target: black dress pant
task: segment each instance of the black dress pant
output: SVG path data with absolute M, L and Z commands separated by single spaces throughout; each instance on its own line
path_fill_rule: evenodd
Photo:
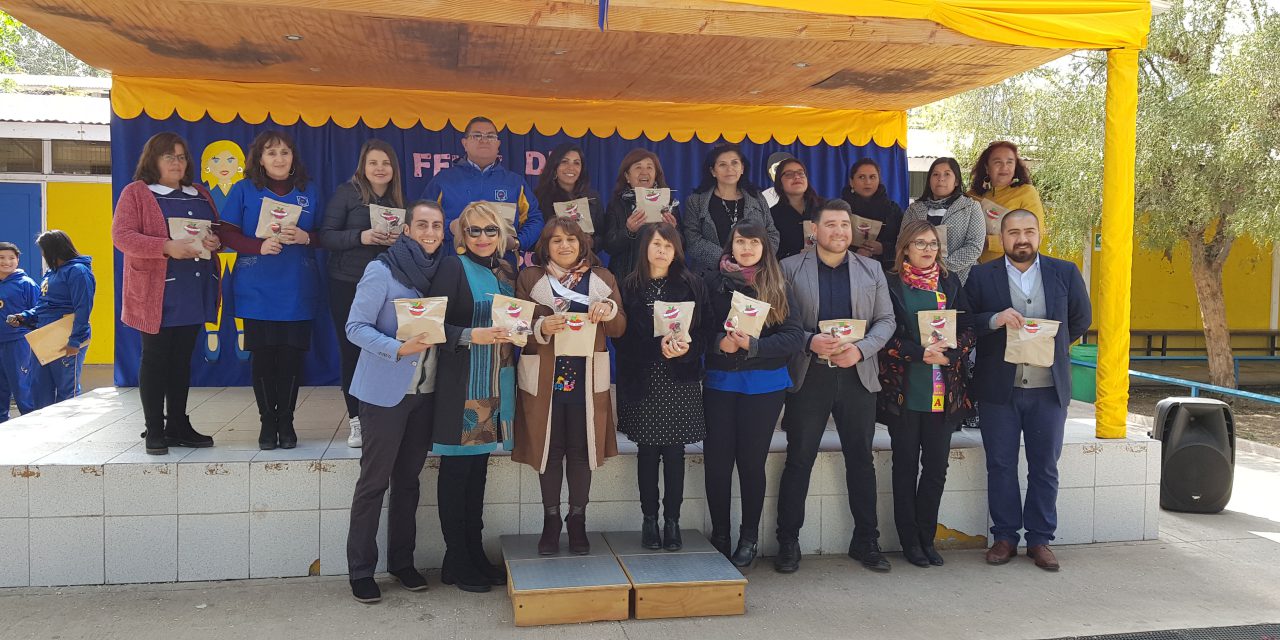
M 755 542 L 759 539 L 759 524 L 766 490 L 765 467 L 771 441 L 786 395 L 786 390 L 752 395 L 705 388 L 704 393 L 704 406 L 707 419 L 707 434 L 704 442 L 705 486 L 712 524 L 712 536 L 729 536 L 731 503 L 732 477 L 736 465 L 739 479 L 741 498 L 741 512 L 740 537 Z
M 658 517 L 659 494 L 658 481 L 660 462 L 662 466 L 663 482 L 665 493 L 662 499 L 664 519 L 678 520 L 683 499 L 683 488 L 685 472 L 683 444 L 662 446 L 639 444 L 638 448 L 637 463 L 637 476 L 643 515 L 647 517 Z
M 459 557 L 483 557 L 482 542 L 484 496 L 487 479 L 488 454 L 475 455 L 447 455 L 441 457 L 437 494 L 441 527 L 448 554 L 455 554 Z
M 146 424 L 162 426 L 165 417 L 178 418 L 186 416 L 191 374 L 191 359 L 201 325 L 186 325 L 171 327 L 162 327 L 157 334 L 141 333 L 142 348 L 139 375 L 139 391 Z
M 416 514 L 420 496 L 419 477 L 432 443 L 432 415 L 434 394 L 410 394 L 394 407 L 384 407 L 364 403 L 362 407 L 364 442 L 360 459 L 360 475 L 354 490 L 347 547 L 348 568 L 351 579 L 373 577 L 378 560 L 377 533 L 383 496 L 390 489 L 388 512 L 387 567 L 391 571 L 412 567 L 416 540 Z
M 952 430 L 945 426 L 944 413 L 928 413 L 909 410 L 904 407 L 901 423 L 888 429 L 892 440 L 892 476 L 895 525 L 904 549 L 913 544 L 932 544 L 936 533 L 939 508 L 944 488 L 949 459 Z
M 587 424 L 584 404 L 552 403 L 547 459 L 544 472 L 538 477 L 544 507 L 559 507 L 561 503 L 561 487 L 566 474 L 568 479 L 568 502 L 570 507 L 586 508 L 591 484 L 591 473 L 588 448 L 587 429 L 594 427 Z
M 347 409 L 348 417 L 359 417 L 361 405 L 359 400 L 350 394 L 350 388 L 359 357 L 360 349 L 348 340 L 345 329 L 351 306 L 354 300 L 357 284 L 330 277 L 328 289 L 330 310 L 337 337 L 339 349 L 341 372 L 341 386 Z
M 849 505 L 854 521 L 853 546 L 877 543 L 879 537 L 876 504 L 876 481 L 872 448 L 875 425 L 876 396 L 864 387 L 855 368 L 828 367 L 826 363 L 813 358 L 808 366 L 806 378 L 799 391 L 787 395 L 782 425 L 787 435 L 787 456 L 779 488 L 777 537 L 780 542 L 795 542 L 804 523 L 805 505 L 812 470 L 829 417 L 833 416 L 840 439 L 845 465 Z

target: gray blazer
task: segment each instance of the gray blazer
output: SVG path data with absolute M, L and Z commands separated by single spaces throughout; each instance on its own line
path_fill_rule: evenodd
M 685 246 L 686 263 L 696 276 L 703 277 L 718 271 L 723 248 L 719 241 L 715 225 L 709 213 L 709 205 L 713 191 L 692 194 L 684 204 L 685 208 L 680 221 L 681 233 Z M 769 208 L 761 195 L 752 196 L 743 191 L 744 209 L 742 220 L 752 220 L 764 226 L 770 241 L 770 250 L 776 253 L 779 242 L 779 233 L 776 228 Z
M 962 195 L 948 208 L 943 216 L 942 224 L 947 227 L 947 258 L 942 261 L 947 269 L 958 276 L 962 284 L 966 282 L 971 268 L 976 265 L 987 244 L 985 217 L 982 208 L 975 200 Z M 908 207 L 903 216 L 903 226 L 913 220 L 927 220 L 928 209 L 924 202 L 917 200 Z
M 896 322 L 883 269 L 879 261 L 848 252 L 850 283 L 853 318 L 868 320 L 866 336 L 853 344 L 862 352 L 862 359 L 855 367 L 864 388 L 873 393 L 881 391 L 877 353 L 895 333 Z M 817 250 L 810 250 L 784 259 L 781 264 L 784 277 L 793 289 L 795 305 L 790 312 L 797 315 L 806 333 L 805 342 L 806 348 L 793 355 L 788 365 L 793 384 L 790 391 L 794 393 L 802 387 L 812 355 L 806 346 L 817 332 L 819 303 L 818 268 Z

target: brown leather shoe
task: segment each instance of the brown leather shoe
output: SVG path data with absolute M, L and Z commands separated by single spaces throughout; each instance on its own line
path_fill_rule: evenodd
M 1017 547 L 1011 542 L 1004 540 L 999 540 L 986 552 L 986 560 L 988 564 L 997 565 L 1002 565 L 1008 563 L 1013 557 L 1017 555 Z
M 1054 554 L 1048 544 L 1030 546 L 1027 551 L 1027 556 L 1035 562 L 1036 566 L 1047 571 L 1058 571 L 1060 566 Z

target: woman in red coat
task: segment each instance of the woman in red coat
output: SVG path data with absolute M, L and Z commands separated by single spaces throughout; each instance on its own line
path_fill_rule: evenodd
M 224 243 L 236 250 L 256 253 L 260 241 L 249 240 L 233 226 L 221 224 L 209 192 L 195 180 L 186 142 L 177 134 L 165 132 L 151 137 L 144 146 L 132 182 L 123 189 L 112 219 L 112 242 L 124 256 L 121 321 L 143 334 L 139 386 L 145 418 L 146 453 L 163 456 L 170 446 L 191 447 L 212 447 L 213 439 L 194 430 L 186 413 L 190 379 L 190 360 L 201 325 L 216 320 L 220 301 L 218 248 Z

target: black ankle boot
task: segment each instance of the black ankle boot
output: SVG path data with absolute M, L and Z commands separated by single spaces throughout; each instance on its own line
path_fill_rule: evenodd
M 554 555 L 559 552 L 559 540 L 562 527 L 562 521 L 560 517 L 559 507 L 553 508 L 545 508 L 544 517 L 544 526 L 538 544 L 538 551 L 540 555 Z
M 740 568 L 749 567 L 754 561 L 758 552 L 758 541 L 745 538 L 741 538 L 730 560 L 733 565 Z
M 284 449 L 291 449 L 297 446 L 298 439 L 294 427 L 294 413 L 298 389 L 295 384 L 296 378 L 291 377 L 285 380 L 279 381 L 280 386 L 277 387 L 279 402 L 277 406 L 279 437 L 279 446 Z
M 490 562 L 479 539 L 468 542 L 468 553 L 471 563 L 490 586 L 501 586 L 507 583 L 505 568 L 494 565 Z
M 585 523 L 585 512 L 581 511 L 576 511 L 572 508 L 565 521 L 568 540 L 568 544 L 570 552 L 576 555 L 587 555 L 590 551 L 590 543 L 587 535 Z
M 641 544 L 644 548 L 655 550 L 662 548 L 662 544 L 656 516 L 644 516 L 642 525 L 641 536 Z
M 293 423 L 291 414 L 287 419 L 282 417 L 278 422 L 279 442 L 279 446 L 283 449 L 292 449 L 297 446 L 298 440 Z
M 473 565 L 467 552 L 447 548 L 441 573 L 441 580 L 443 584 L 455 586 L 464 591 L 475 593 L 484 593 L 491 591 L 491 585 L 485 576 L 480 573 Z
M 167 417 L 165 427 L 165 439 L 168 446 L 173 447 L 205 448 L 213 446 L 214 442 L 212 437 L 197 432 L 192 425 L 188 415 Z
M 678 519 L 665 519 L 663 531 L 663 548 L 668 551 L 677 551 L 683 548 Z
M 168 452 L 168 445 L 164 433 L 163 423 L 152 423 L 147 425 L 145 430 L 141 435 L 145 441 L 145 449 L 147 454 L 154 455 L 166 455 Z

